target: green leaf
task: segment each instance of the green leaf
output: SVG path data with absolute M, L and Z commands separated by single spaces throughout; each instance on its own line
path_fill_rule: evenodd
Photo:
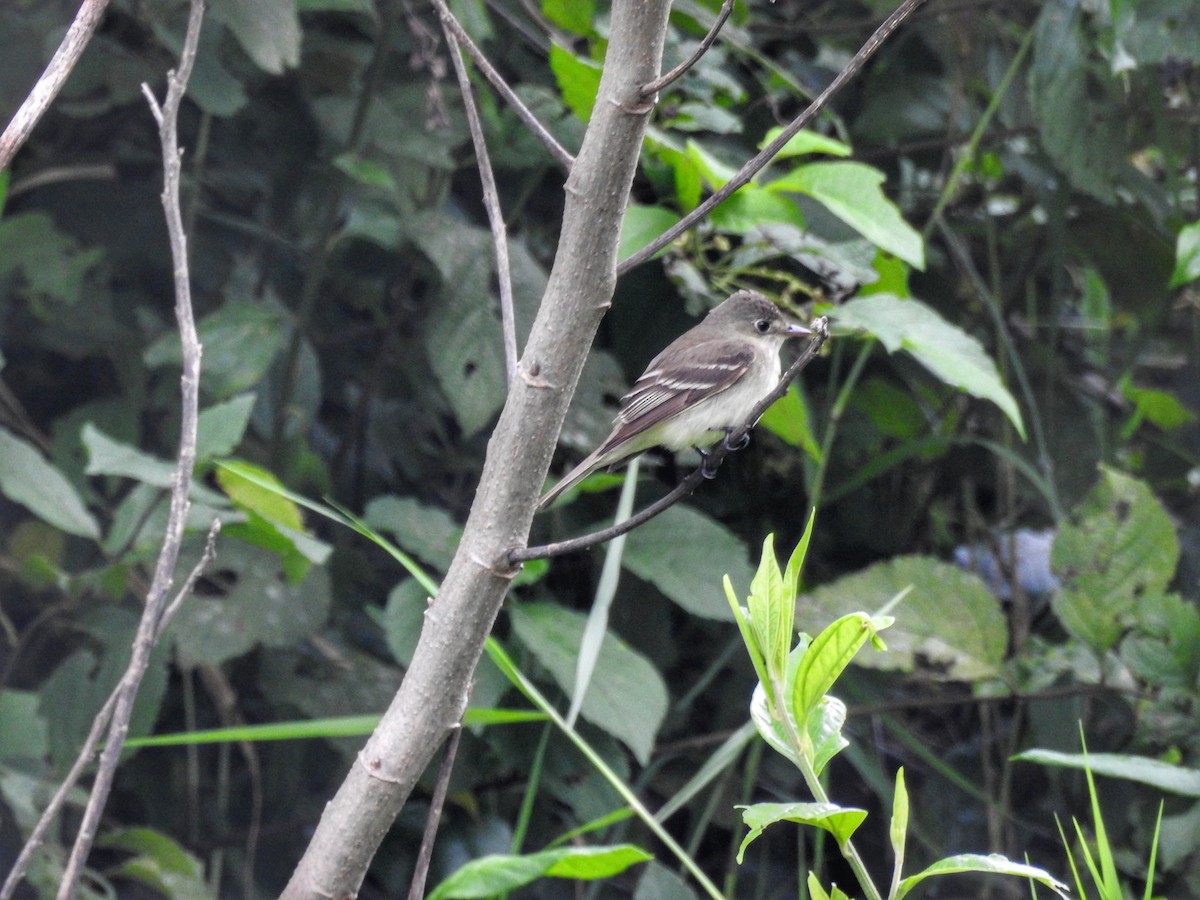
M 618 251 L 618 261 L 622 261 L 632 255 L 679 221 L 680 215 L 664 207 L 643 205 L 632 203 L 627 208 L 620 235 Z M 667 248 L 663 248 L 658 255 L 666 252 Z
M 804 155 L 819 154 L 842 157 L 851 156 L 852 149 L 849 145 L 820 133 L 802 129 L 788 141 L 775 157 L 777 161 Z M 759 144 L 758 149 L 763 150 L 780 135 L 783 130 L 782 125 L 769 129 Z
M 758 570 L 752 580 L 747 605 L 749 624 L 753 628 L 758 646 L 762 648 L 769 677 L 773 683 L 783 677 L 792 641 L 792 623 L 794 615 L 794 596 L 789 599 L 784 589 L 783 578 L 773 550 L 773 534 L 768 534 L 764 542 Z
M 550 22 L 559 28 L 583 37 L 590 37 L 595 33 L 592 22 L 595 11 L 595 0 L 541 0 L 542 12 Z
M 652 855 L 633 845 L 624 844 L 607 847 L 562 847 L 524 856 L 493 854 L 468 862 L 439 884 L 429 895 L 429 900 L 451 900 L 455 898 L 483 898 L 511 891 L 545 876 L 587 880 L 597 880 L 619 874 L 635 864 L 653 859 Z
M 197 326 L 203 350 L 202 384 L 210 394 L 223 398 L 246 392 L 258 387 L 271 363 L 281 348 L 288 332 L 281 310 L 271 304 L 254 303 L 247 301 L 227 301 L 222 307 L 201 319 Z M 146 366 L 181 365 L 179 334 L 174 331 L 167 331 L 146 349 L 143 356 Z
M 919 233 L 904 221 L 897 207 L 884 194 L 880 187 L 886 176 L 875 168 L 857 162 L 829 162 L 803 165 L 784 176 L 764 185 L 766 189 L 778 192 L 796 192 L 811 196 L 881 249 L 889 252 L 921 271 L 925 266 L 923 242 Z
M 72 485 L 60 471 L 45 460 L 35 447 L 5 429 L 0 428 L 0 492 L 11 500 L 22 505 L 41 520 L 69 534 L 96 540 L 101 536 L 99 526 Z
M 1139 600 L 1163 593 L 1173 577 L 1179 557 L 1179 547 L 1173 523 L 1164 508 L 1145 483 L 1107 467 L 1101 467 L 1101 479 L 1061 525 L 1052 550 L 1051 567 L 1062 579 L 1063 589 L 1052 598 L 1053 609 L 1069 632 L 1101 652 L 1114 646 L 1134 616 Z
M 491 286 L 492 271 L 490 235 L 484 230 L 466 227 L 462 222 L 444 215 L 426 215 L 412 238 L 436 266 L 442 281 L 424 323 L 424 339 L 429 350 L 429 361 L 436 380 L 466 436 L 475 435 L 490 423 L 504 401 L 506 378 L 501 325 Z
M 1005 413 L 1023 439 L 1025 435 L 1022 417 L 1015 399 L 1005 386 L 994 363 L 977 340 L 943 318 L 923 303 L 886 294 L 879 294 L 854 299 L 830 312 L 830 318 L 841 327 L 865 332 L 878 338 L 891 354 L 901 349 L 908 352 L 933 374 L 946 383 L 974 396 L 992 401 Z
M 905 782 L 903 766 L 896 773 L 892 813 L 889 830 L 889 837 L 893 852 L 896 877 L 898 878 L 903 866 L 909 816 L 909 797 Z
M 199 415 L 196 455 L 197 460 L 206 460 L 218 456 L 226 456 L 234 451 L 243 438 L 255 400 L 254 394 L 242 394 L 201 411 Z
M 220 569 L 233 574 L 230 585 L 223 595 L 195 595 L 182 605 L 169 632 L 184 663 L 218 665 L 257 646 L 286 647 L 311 636 L 325 623 L 331 603 L 329 574 L 324 568 L 314 568 L 300 584 L 288 584 L 281 561 L 275 554 L 239 541 L 222 543 L 219 558 Z
M 123 859 L 109 874 L 113 877 L 123 877 L 147 885 L 163 895 L 180 900 L 205 900 L 215 897 L 205 880 L 203 863 L 167 835 L 149 828 L 128 828 L 109 833 L 97 841 L 98 846 L 136 854 L 131 858 Z
M 842 617 L 830 624 L 814 638 L 800 660 L 790 687 L 790 712 L 795 722 L 804 722 L 864 644 L 870 639 L 881 624 L 865 613 L 854 613 Z
M 861 656 L 856 664 L 873 669 L 913 671 L 919 669 L 929 677 L 971 681 L 994 678 L 1004 665 L 1009 629 L 999 603 L 977 576 L 931 557 L 912 556 L 890 559 L 812 590 L 809 620 L 819 624 L 855 610 L 880 608 L 887 600 L 910 588 L 888 633 L 889 653 Z
M 842 807 L 832 803 L 810 802 L 761 803 L 743 807 L 743 822 L 750 829 L 740 846 L 737 861 L 742 863 L 745 850 L 769 825 L 784 821 L 788 821 L 820 828 L 834 836 L 840 847 L 844 846 L 868 815 L 864 809 Z
M 81 249 L 77 241 L 57 228 L 52 218 L 44 212 L 34 211 L 13 215 L 0 221 L 0 277 L 19 271 L 24 277 L 34 298 L 49 296 L 71 307 L 81 299 L 87 273 L 103 258 L 104 252 L 101 248 Z
M 792 384 L 785 395 L 769 407 L 759 421 L 758 426 L 765 428 L 790 445 L 801 449 L 815 462 L 821 462 L 821 449 L 811 426 L 811 411 L 797 384 Z
M 576 117 L 585 122 L 589 120 L 599 89 L 601 73 L 601 68 L 589 60 L 576 56 L 557 43 L 553 43 L 550 48 L 549 61 L 564 102 Z
M 804 216 L 794 201 L 766 189 L 750 184 L 739 189 L 730 197 L 715 208 L 711 214 L 712 224 L 719 230 L 742 235 L 753 232 L 770 223 L 785 223 L 801 228 L 805 225 Z
M 1013 760 L 1030 762 L 1042 765 L 1070 768 L 1148 785 L 1173 794 L 1200 799 L 1200 769 L 1183 767 L 1151 758 L 1123 754 L 1093 753 L 1066 753 L 1050 750 L 1032 749 L 1012 756 Z
M 406 552 L 421 559 L 442 573 L 448 568 L 462 533 L 462 527 L 443 509 L 423 504 L 411 498 L 386 495 L 370 500 L 362 517 L 371 527 L 391 535 L 398 546 Z
M 211 0 L 212 15 L 216 20 L 224 22 L 255 64 L 264 71 L 279 76 L 288 68 L 295 68 L 300 61 L 301 28 L 295 0 Z
M 654 585 L 669 598 L 692 614 L 728 622 L 731 617 L 727 604 L 721 601 L 722 576 L 729 574 L 733 584 L 749 585 L 754 573 L 747 561 L 746 547 L 731 531 L 693 508 L 676 505 L 629 534 L 623 560 L 625 568 Z M 680 535 L 687 535 L 687 540 L 680 540 Z
M 1011 875 L 1035 881 L 1054 891 L 1066 900 L 1069 889 L 1043 869 L 1011 861 L 998 854 L 961 854 L 940 860 L 919 873 L 904 879 L 900 884 L 894 900 L 900 900 L 922 881 L 935 876 L 971 872 Z
M 39 697 L 37 693 L 7 687 L 0 694 L 0 769 L 10 764 L 29 765 L 44 758 L 48 751 L 48 724 L 39 712 Z
M 1142 421 L 1148 421 L 1165 432 L 1196 422 L 1197 415 L 1186 407 L 1174 394 L 1161 390 L 1137 387 L 1125 379 L 1120 386 L 1125 397 L 1134 403 L 1135 410 L 1129 421 L 1121 430 L 1122 439 L 1128 440 Z
M 1200 220 L 1180 229 L 1180 234 L 1175 243 L 1175 271 L 1171 273 L 1170 288 L 1180 288 L 1200 277 Z
M 847 709 L 845 703 L 835 697 L 826 694 L 809 714 L 803 725 L 811 752 L 811 765 L 816 774 L 820 775 L 831 760 L 844 749 L 849 746 L 849 741 L 843 736 L 843 729 L 847 716 Z
M 583 717 L 625 743 L 641 763 L 646 764 L 667 709 L 668 692 L 660 674 L 646 658 L 609 632 L 604 636 L 590 684 L 581 709 Z M 513 629 L 520 640 L 547 670 L 565 693 L 571 695 L 574 689 L 577 656 L 586 623 L 586 616 L 550 603 L 510 604 L 508 610 Z
M 252 463 L 236 460 L 226 460 L 215 472 L 216 481 L 234 503 L 241 508 L 252 511 L 268 521 L 296 530 L 304 529 L 303 515 L 299 507 L 281 493 L 284 484 L 270 471 Z M 263 487 L 264 482 L 277 488 Z

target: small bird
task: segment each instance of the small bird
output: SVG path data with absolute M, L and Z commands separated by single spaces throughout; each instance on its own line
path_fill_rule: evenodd
M 658 445 L 673 451 L 710 445 L 729 432 L 743 424 L 755 405 L 775 387 L 781 376 L 780 349 L 786 339 L 813 333 L 810 329 L 786 319 L 778 307 L 762 294 L 741 289 L 717 306 L 697 325 L 682 335 L 654 358 L 630 391 L 622 398 L 612 434 L 540 499 L 537 509 L 544 509 L 563 493 L 597 469 L 611 466 Z

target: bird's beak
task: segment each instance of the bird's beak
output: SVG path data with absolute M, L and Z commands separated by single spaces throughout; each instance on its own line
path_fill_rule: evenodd
M 788 322 L 785 333 L 786 337 L 797 337 L 807 335 L 812 335 L 814 332 L 809 328 L 801 324 Z

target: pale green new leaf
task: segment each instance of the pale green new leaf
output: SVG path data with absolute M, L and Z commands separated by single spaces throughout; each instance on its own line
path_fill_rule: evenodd
M 841 328 L 863 331 L 879 339 L 890 353 L 904 349 L 941 381 L 972 395 L 993 402 L 1003 411 L 1023 438 L 1025 434 L 1023 420 L 1015 399 L 1004 384 L 994 362 L 975 338 L 944 319 L 932 309 L 919 301 L 881 293 L 856 298 L 829 312 L 830 319 Z
M 1078 754 L 1039 749 L 1032 749 L 1013 756 L 1014 760 L 1064 767 L 1087 771 L 1097 774 L 1142 783 L 1170 793 L 1200 799 L 1200 769 L 1179 766 L 1151 758 L 1122 754 L 1098 753 Z
M 1067 897 L 1068 887 L 1040 868 L 1012 861 L 998 854 L 961 854 L 940 860 L 919 873 L 904 879 L 896 892 L 894 900 L 900 900 L 925 879 L 936 876 L 968 872 L 975 872 L 1011 875 L 1036 881 L 1063 897 Z
M 542 877 L 556 877 L 580 880 L 595 880 L 619 874 L 634 864 L 650 860 L 653 856 L 635 845 L 624 844 L 607 847 L 563 847 L 523 856 L 495 854 L 471 860 L 439 884 L 429 895 L 429 900 L 451 900 L 455 898 L 483 898 L 506 893 Z
M 783 821 L 788 821 L 820 828 L 834 836 L 840 847 L 844 846 L 868 815 L 863 809 L 843 807 L 831 803 L 813 802 L 795 802 L 791 803 L 761 803 L 743 807 L 743 822 L 750 829 L 740 847 L 737 859 L 740 865 L 746 849 L 769 825 Z
M 1177 238 L 1175 257 L 1175 265 L 1169 286 L 1172 290 L 1200 278 L 1200 220 L 1182 228 Z
M 798 666 L 790 688 L 790 711 L 796 722 L 804 722 L 860 649 L 872 636 L 877 627 L 870 616 L 864 613 L 854 613 L 842 617 L 829 625 L 813 639 Z

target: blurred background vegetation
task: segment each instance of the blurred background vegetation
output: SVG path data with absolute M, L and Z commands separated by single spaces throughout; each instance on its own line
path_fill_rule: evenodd
M 1081 721 L 1091 750 L 1144 755 L 1195 768 L 1200 754 L 1198 322 L 1200 113 L 1200 11 L 1168 0 L 929 0 L 812 128 L 822 135 L 661 255 L 622 277 L 559 444 L 558 474 L 606 434 L 615 400 L 655 352 L 733 288 L 750 286 L 842 325 L 827 351 L 738 454 L 688 502 L 630 536 L 609 629 L 627 648 L 599 660 L 580 728 L 654 809 L 668 802 L 746 720 L 753 675 L 720 587 L 723 573 L 744 593 L 765 534 L 790 551 L 820 498 L 796 626 L 811 633 L 839 611 L 877 609 L 910 584 L 885 655 L 870 653 L 842 684 L 854 745 L 829 771 L 835 798 L 873 811 L 860 840 L 875 871 L 887 872 L 885 811 L 895 768 L 904 764 L 914 807 L 910 860 L 992 850 L 1065 874 L 1054 818 L 1087 815 L 1082 776 L 1008 760 L 1029 747 L 1077 751 Z M 197 558 L 211 518 L 225 521 L 217 561 L 175 623 L 140 695 L 135 734 L 382 712 L 400 680 L 425 609 L 425 593 L 394 560 L 361 538 L 258 486 L 264 478 L 349 508 L 438 575 L 451 557 L 505 390 L 492 249 L 460 99 L 433 10 L 417 0 L 212 0 L 181 128 L 194 295 L 204 352 L 200 464 L 184 565 Z M 180 47 L 186 3 L 114 0 L 77 71 L 10 170 L 0 230 L 0 871 L 69 762 L 123 664 L 165 518 L 165 487 L 177 441 L 178 355 L 157 135 L 139 85 L 160 86 Z M 119 773 L 89 891 L 259 897 L 279 891 L 362 740 L 354 737 L 132 751 Z M 825 86 L 892 6 L 891 2 L 739 2 L 715 47 L 658 101 L 624 239 L 632 249 L 692 207 Z M 459 752 L 432 880 L 487 852 L 508 852 L 535 758 L 544 759 L 522 848 L 532 851 L 621 804 L 569 744 L 539 723 L 470 729 Z M 593 0 L 459 0 L 450 5 L 496 66 L 565 146 L 577 149 L 604 51 L 607 5 Z M 735 866 L 742 830 L 735 803 L 804 797 L 798 773 L 751 742 L 668 825 L 730 897 L 796 897 L 801 866 L 848 885 L 835 849 L 777 825 Z M 480 79 L 476 86 L 508 225 L 521 335 L 528 329 L 553 259 L 565 173 Z M 565 698 L 603 556 L 597 551 L 525 568 L 494 633 L 544 689 Z M 1140 884 L 1159 800 L 1167 799 L 1156 888 L 1169 897 L 1200 896 L 1198 797 L 1108 778 L 1099 787 L 1126 877 Z M 0 7 L 0 119 L 22 101 L 74 12 L 74 3 L 13 0 Z M 418 791 L 386 840 L 361 896 L 395 896 L 406 889 L 429 795 Z M 535 521 L 533 542 L 574 535 L 611 517 L 617 494 L 603 481 Z M 663 857 L 592 888 L 594 896 L 695 897 Z M 712 23 L 717 0 L 678 0 L 672 14 L 666 64 L 683 59 Z M 937 358 L 944 337 L 984 348 L 1009 390 L 997 392 Z M 892 329 L 837 312 L 857 287 L 858 299 L 901 298 L 926 317 Z M 486 659 L 471 697 L 476 707 L 525 705 Z M 948 882 L 926 896 L 1002 896 L 1003 884 Z M 661 493 L 679 476 L 671 461 L 643 471 L 642 497 Z M 53 886 L 61 849 L 40 855 L 32 896 Z M 544 880 L 526 896 L 579 896 L 573 883 Z M 626 822 L 609 836 L 655 847 L 652 837 Z

